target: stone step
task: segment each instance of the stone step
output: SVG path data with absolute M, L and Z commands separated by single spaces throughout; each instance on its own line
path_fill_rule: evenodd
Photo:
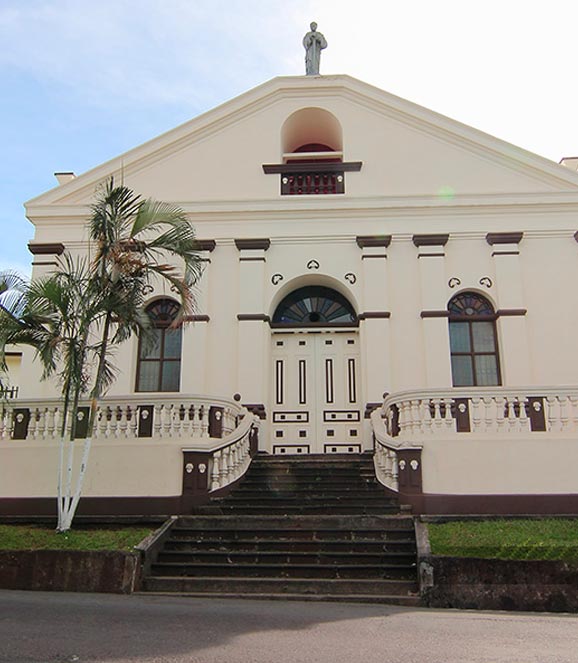
M 328 496 L 323 494 L 316 494 L 298 495 L 290 494 L 286 495 L 280 494 L 263 494 L 260 498 L 253 496 L 248 496 L 241 494 L 236 494 L 219 499 L 215 499 L 212 503 L 217 506 L 226 505 L 240 505 L 259 504 L 265 506 L 275 506 L 284 504 L 288 504 L 296 506 L 303 505 L 332 505 L 347 504 L 351 506 L 368 504 L 375 505 L 382 504 L 392 506 L 398 511 L 398 506 L 395 501 L 388 497 L 380 494 L 371 493 L 359 496 L 358 494 L 348 495 L 341 494 Z
M 155 576 L 218 577 L 236 578 L 240 577 L 271 578 L 347 579 L 391 579 L 414 580 L 416 571 L 415 565 L 401 564 L 301 564 L 273 563 L 260 561 L 256 563 L 224 563 L 192 562 L 188 563 L 180 562 L 158 562 L 152 565 L 151 574 Z
M 378 579 L 363 580 L 280 578 L 241 578 L 209 577 L 197 578 L 162 576 L 149 576 L 144 581 L 145 590 L 154 592 L 187 593 L 224 593 L 240 595 L 269 594 L 281 595 L 298 594 L 302 596 L 313 595 L 326 595 L 346 597 L 354 595 L 373 596 L 396 596 L 417 597 L 418 593 L 417 583 L 413 581 Z
M 301 516 L 297 518 L 274 515 L 243 516 L 239 517 L 232 515 L 227 516 L 201 515 L 179 517 L 171 532 L 183 528 L 199 530 L 209 528 L 256 529 L 254 528 L 296 530 L 310 529 L 323 530 L 337 530 L 346 529 L 351 531 L 362 530 L 390 530 L 405 529 L 409 531 L 414 531 L 413 520 L 410 516 L 397 514 L 391 515 L 370 515 L 362 516 L 340 515 L 331 515 L 327 516 L 319 515 Z
M 399 509 L 397 505 L 384 505 L 374 506 L 365 504 L 357 505 L 345 504 L 341 505 L 337 504 L 333 505 L 321 504 L 317 506 L 313 505 L 285 506 L 247 505 L 231 506 L 221 505 L 222 514 L 255 515 L 269 514 L 290 515 L 312 514 L 325 515 L 369 515 L 390 514 L 397 513 Z
M 415 565 L 415 553 L 409 552 L 367 552 L 363 551 L 345 552 L 296 551 L 289 548 L 281 551 L 245 550 L 173 550 L 166 548 L 158 556 L 157 562 L 162 563 L 166 562 L 183 564 L 196 563 L 206 563 L 227 565 L 232 564 L 291 564 L 298 565 L 302 564 L 363 565 L 385 565 L 390 564 Z
M 346 554 L 369 553 L 377 554 L 388 553 L 399 553 L 415 555 L 416 548 L 415 539 L 386 540 L 364 539 L 355 541 L 339 539 L 321 541 L 283 538 L 274 540 L 249 538 L 235 539 L 211 538 L 203 540 L 194 539 L 188 540 L 180 540 L 170 539 L 165 542 L 164 551 L 201 552 L 270 552 L 274 553 L 287 551 L 313 554 L 324 553 L 339 553 Z
M 307 594 L 282 592 L 284 593 L 232 593 L 223 591 L 213 592 L 167 591 L 142 591 L 133 593 L 139 595 L 166 597 L 177 596 L 193 598 L 237 599 L 250 600 L 304 601 L 363 603 L 394 605 L 413 607 L 417 607 L 421 605 L 420 597 L 414 594 L 406 595 L 389 595 L 353 594 Z

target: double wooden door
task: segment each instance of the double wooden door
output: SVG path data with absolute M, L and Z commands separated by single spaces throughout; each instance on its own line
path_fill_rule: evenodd
M 277 454 L 318 453 L 359 453 L 362 448 L 362 421 L 359 368 L 359 337 L 357 332 L 306 332 L 274 333 L 272 337 L 273 396 L 271 405 L 272 437 L 272 451 Z

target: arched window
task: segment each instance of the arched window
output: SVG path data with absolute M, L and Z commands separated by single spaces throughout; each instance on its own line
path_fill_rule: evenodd
M 496 317 L 494 309 L 488 300 L 476 293 L 464 292 L 451 299 L 448 305 L 451 359 L 453 386 L 457 387 L 472 386 L 495 386 L 501 384 L 499 360 L 495 323 Z
M 357 317 L 353 308 L 345 297 L 331 288 L 320 286 L 307 286 L 294 291 L 284 298 L 275 311 L 272 322 L 274 324 L 293 326 L 320 326 L 345 325 L 349 326 L 357 324 Z
M 153 328 L 153 340 L 139 341 L 139 355 L 137 371 L 136 392 L 172 392 L 179 391 L 180 383 L 181 350 L 182 332 L 181 327 L 169 328 L 179 312 L 179 304 L 172 299 L 162 299 L 154 302 L 146 308 L 146 312 L 150 318 Z

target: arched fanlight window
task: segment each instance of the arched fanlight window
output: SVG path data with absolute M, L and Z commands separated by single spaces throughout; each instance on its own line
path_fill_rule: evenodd
M 153 337 L 151 341 L 139 341 L 139 356 L 137 370 L 136 392 L 172 392 L 179 391 L 180 385 L 181 352 L 182 332 L 181 327 L 169 328 L 178 314 L 180 308 L 178 303 L 170 299 L 160 299 L 148 306 L 146 312 L 150 318 L 153 328 Z
M 451 299 L 448 305 L 451 359 L 453 383 L 454 387 L 475 386 L 495 386 L 501 384 L 500 370 L 495 321 L 496 315 L 491 303 L 478 293 L 464 292 Z
M 320 286 L 307 286 L 294 291 L 284 298 L 275 311 L 272 322 L 274 324 L 293 326 L 308 326 L 357 325 L 357 317 L 353 308 L 345 297 L 331 288 Z

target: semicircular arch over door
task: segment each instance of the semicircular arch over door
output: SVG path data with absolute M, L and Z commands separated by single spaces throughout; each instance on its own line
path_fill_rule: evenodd
M 353 307 L 344 295 L 328 287 L 317 285 L 310 285 L 291 292 L 277 306 L 272 321 L 272 394 L 270 410 L 272 414 L 272 451 L 279 454 L 336 453 L 357 453 L 362 451 L 362 428 L 359 336 L 357 332 L 358 318 Z

